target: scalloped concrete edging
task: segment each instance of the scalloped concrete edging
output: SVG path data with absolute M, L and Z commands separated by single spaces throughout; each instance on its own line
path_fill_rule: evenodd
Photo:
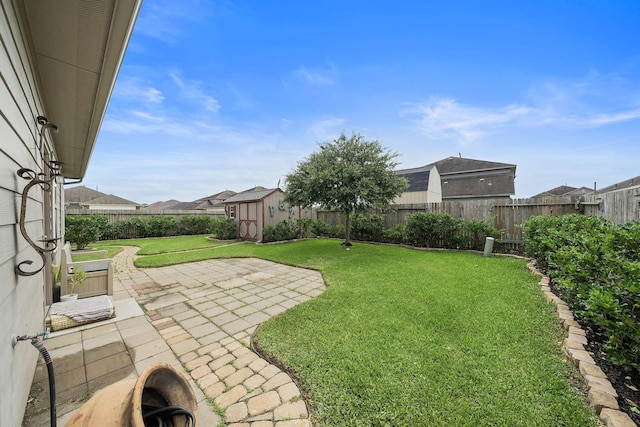
M 585 332 L 574 318 L 573 313 L 565 302 L 554 294 L 549 287 L 550 279 L 535 267 L 535 261 L 530 261 L 527 266 L 531 272 L 541 277 L 540 284 L 541 290 L 549 302 L 555 304 L 558 316 L 568 335 L 562 343 L 562 349 L 568 361 L 577 367 L 588 388 L 587 400 L 592 409 L 598 414 L 601 421 L 606 427 L 638 427 L 636 423 L 624 412 L 619 409 L 616 392 L 606 375 L 597 364 L 585 348 L 588 343 Z

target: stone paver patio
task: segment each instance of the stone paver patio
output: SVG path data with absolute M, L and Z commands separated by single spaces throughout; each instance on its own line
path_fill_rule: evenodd
M 224 410 L 227 425 L 235 427 L 275 427 L 310 426 L 309 412 L 297 386 L 288 375 L 250 350 L 250 336 L 258 325 L 271 317 L 320 294 L 326 289 L 320 272 L 282 265 L 258 259 L 237 259 L 211 260 L 167 267 L 137 270 L 132 263 L 138 248 L 127 248 L 113 259 L 116 273 L 114 278 L 132 295 L 145 310 L 154 326 L 203 392 Z

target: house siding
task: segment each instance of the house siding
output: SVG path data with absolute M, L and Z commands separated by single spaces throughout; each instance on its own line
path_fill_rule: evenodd
M 0 46 L 0 195 L 0 252 L 0 323 L 2 327 L 0 334 L 0 359 L 2 363 L 0 370 L 0 389 L 3 397 L 0 402 L 0 426 L 20 426 L 27 400 L 39 353 L 28 341 L 18 343 L 14 348 L 11 343 L 12 336 L 42 332 L 44 328 L 46 294 L 45 285 L 53 280 L 44 273 L 51 270 L 47 268 L 32 276 L 18 276 L 14 270 L 16 265 L 29 259 L 34 263 L 23 270 L 32 271 L 40 267 L 40 257 L 21 235 L 19 224 L 22 189 L 30 182 L 18 176 L 16 172 L 21 168 L 27 168 L 39 173 L 47 173 L 43 156 L 55 160 L 55 152 L 47 136 L 43 144 L 43 153 L 37 148 L 39 129 L 36 120 L 37 115 L 45 115 L 34 75 L 32 58 L 23 36 L 24 31 L 16 7 L 17 2 L 3 1 L 0 7 L 0 37 L 3 42 Z M 63 232 L 64 226 L 61 210 L 63 195 L 60 184 L 50 192 L 46 192 L 39 186 L 32 186 L 27 203 L 25 228 L 33 240 Z

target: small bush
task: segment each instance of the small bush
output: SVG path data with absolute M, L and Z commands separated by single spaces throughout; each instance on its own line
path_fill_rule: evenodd
M 383 242 L 384 226 L 384 216 L 380 215 L 354 215 L 351 225 L 351 237 L 355 240 L 375 242 Z
M 334 234 L 331 226 L 322 221 L 314 220 L 311 226 L 311 230 L 314 236 L 330 237 Z
M 263 242 L 270 242 L 288 240 L 296 239 L 298 235 L 298 227 L 295 221 L 285 220 L 278 223 L 274 226 L 269 225 L 263 228 Z
M 178 225 L 179 230 L 179 234 L 184 235 L 193 235 L 206 234 L 210 232 L 211 228 L 212 221 L 212 217 L 205 215 L 188 215 L 180 218 Z
M 144 227 L 145 231 L 145 237 L 159 237 L 172 236 L 177 234 L 178 223 L 175 218 L 171 216 L 159 215 L 154 215 L 146 218 L 146 226 Z
M 606 359 L 624 367 L 640 370 L 640 228 L 637 222 L 618 227 L 601 218 L 586 217 L 581 215 L 565 215 L 553 217 L 534 216 L 524 224 L 526 251 L 551 278 L 559 294 L 573 309 L 576 316 L 600 334 L 605 343 Z
M 236 224 L 234 220 L 230 218 L 221 218 L 217 217 L 212 219 L 209 232 L 219 239 L 224 240 L 229 240 L 237 238 L 237 228 Z
M 434 212 L 422 213 L 409 214 L 406 230 L 406 236 L 409 243 L 415 246 L 446 248 L 459 248 L 464 239 L 459 231 L 463 223 L 462 220 L 445 213 Z
M 101 230 L 105 228 L 108 223 L 107 217 L 95 215 L 65 215 L 65 239 L 76 246 L 78 250 L 84 249 L 88 244 L 99 240 L 101 235 Z
M 486 222 L 482 221 L 467 220 L 463 222 L 464 242 L 461 246 L 467 249 L 483 250 L 486 238 L 487 237 L 492 237 L 497 240 L 500 236 L 502 232 Z

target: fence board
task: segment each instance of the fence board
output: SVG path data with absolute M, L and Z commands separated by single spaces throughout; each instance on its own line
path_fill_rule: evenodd
M 172 216 L 178 220 L 182 217 L 186 216 L 203 215 L 218 217 L 225 217 L 224 212 L 197 210 L 121 210 L 98 210 L 76 209 L 66 209 L 65 214 L 72 215 L 101 215 L 106 216 L 111 224 L 130 219 L 134 217 L 149 216 L 159 215 L 162 216 Z

